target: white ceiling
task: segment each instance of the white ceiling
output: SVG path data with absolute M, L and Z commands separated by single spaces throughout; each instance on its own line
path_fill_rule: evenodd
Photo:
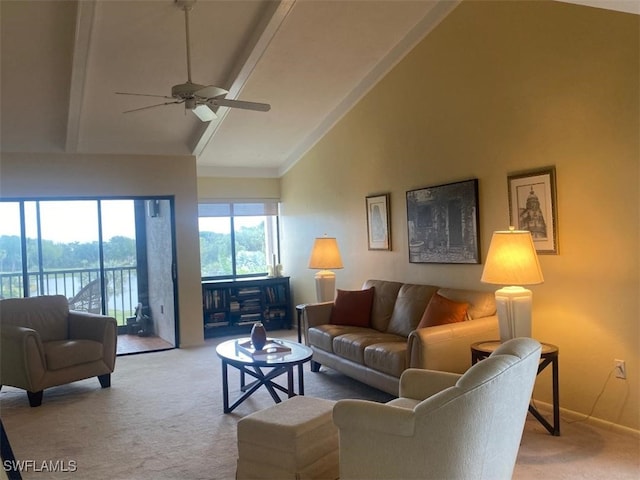
M 192 80 L 196 83 L 229 89 L 229 97 L 272 104 L 269 113 L 220 108 L 217 120 L 204 124 L 181 105 L 170 105 L 124 114 L 124 111 L 166 101 L 152 97 L 115 95 L 116 91 L 170 96 L 171 87 L 187 80 L 184 12 L 171 0 L 99 0 L 65 1 L 1 0 L 1 152 L 48 152 L 171 155 L 196 155 L 199 175 L 279 177 L 305 153 L 342 115 L 417 43 L 458 5 L 459 1 L 413 0 L 348 1 L 310 0 L 197 0 L 190 14 Z M 640 1 L 611 0 L 606 7 L 640 14 Z M 595 0 L 569 0 L 594 5 Z

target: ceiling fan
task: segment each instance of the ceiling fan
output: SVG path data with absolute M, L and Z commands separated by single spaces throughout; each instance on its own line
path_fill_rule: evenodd
M 187 61 L 187 70 L 188 78 L 186 83 L 174 85 L 171 90 L 171 96 L 135 93 L 117 92 L 115 94 L 153 97 L 170 99 L 171 101 L 125 111 L 124 113 L 128 113 L 167 105 L 184 103 L 186 110 L 192 111 L 201 121 L 206 122 L 218 118 L 212 108 L 227 107 L 266 112 L 271 108 L 269 104 L 230 99 L 224 98 L 229 92 L 221 87 L 200 85 L 192 82 L 191 77 L 191 55 L 189 25 L 189 13 L 196 0 L 175 0 L 176 5 L 184 11 L 185 17 Z

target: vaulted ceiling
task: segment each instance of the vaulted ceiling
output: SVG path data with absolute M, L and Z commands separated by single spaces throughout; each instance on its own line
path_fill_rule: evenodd
M 145 154 L 150 155 L 196 155 L 200 175 L 243 176 L 278 176 L 285 172 L 374 84 L 458 5 L 459 1 L 413 0 L 348 1 L 306 0 L 196 0 L 189 14 L 192 81 L 199 84 L 219 86 L 229 91 L 227 98 L 270 103 L 269 113 L 219 107 L 215 121 L 202 122 L 182 104 L 170 104 L 128 113 L 123 112 L 173 100 L 148 96 L 116 95 L 118 91 L 171 97 L 171 86 L 187 82 L 185 17 L 179 0 L 93 0 L 71 1 L 1 0 L 1 152 Z M 607 6 L 638 13 L 637 2 L 612 0 Z M 577 0 L 571 3 L 595 4 L 597 0 Z

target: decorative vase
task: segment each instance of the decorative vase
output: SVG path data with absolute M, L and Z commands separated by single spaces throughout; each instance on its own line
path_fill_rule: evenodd
M 262 350 L 266 343 L 267 339 L 266 331 L 262 323 L 258 322 L 253 325 L 251 332 L 251 341 L 254 349 L 258 350 Z

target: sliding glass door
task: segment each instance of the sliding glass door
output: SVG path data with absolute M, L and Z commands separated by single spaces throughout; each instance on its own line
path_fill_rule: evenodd
M 172 199 L 148 198 L 118 199 L 34 200 L 0 201 L 0 298 L 59 294 L 69 298 L 70 309 L 105 314 L 117 318 L 119 333 L 119 353 L 168 348 L 176 345 L 177 322 L 174 305 L 175 288 L 173 275 L 175 258 L 173 246 Z M 150 268 L 153 269 L 154 282 L 150 282 Z M 161 267 L 157 258 L 162 258 Z
M 15 202 L 0 202 L 0 298 L 12 298 L 24 296 L 24 289 L 25 279 L 23 269 L 23 263 L 26 253 L 23 249 L 22 237 L 23 238 L 21 218 L 22 217 L 21 210 L 22 204 Z

